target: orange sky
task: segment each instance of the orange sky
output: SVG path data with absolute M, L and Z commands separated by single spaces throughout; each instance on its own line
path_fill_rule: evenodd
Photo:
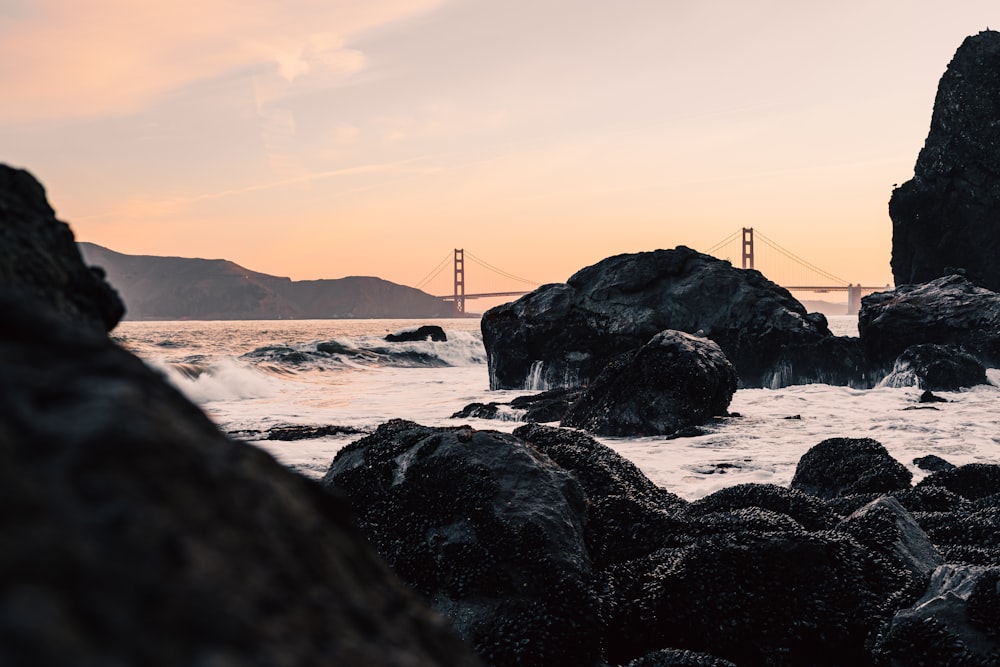
M 847 281 L 876 285 L 888 283 L 891 231 L 886 206 L 894 184 L 907 180 L 927 132 L 938 80 L 963 38 L 1000 22 L 995 2 L 848 1 L 836 3 L 634 0 L 314 0 L 282 2 L 213 0 L 138 3 L 131 0 L 6 0 L 0 8 L 0 161 L 31 170 L 46 186 L 57 213 L 83 239 L 126 253 L 231 259 L 254 270 L 301 279 L 370 274 L 413 286 L 458 246 L 516 275 L 542 282 L 563 281 L 576 270 L 609 255 L 685 244 L 704 250 L 742 227 L 754 227 L 790 250 Z M 482 289 L 475 264 L 467 264 L 468 290 Z

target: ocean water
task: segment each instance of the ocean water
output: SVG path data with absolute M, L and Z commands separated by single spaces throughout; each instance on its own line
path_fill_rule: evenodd
M 285 464 L 311 477 L 321 477 L 338 450 L 361 435 L 340 435 L 296 441 L 265 440 L 255 433 L 281 425 L 340 426 L 367 431 L 394 417 L 434 426 L 469 424 L 476 428 L 510 431 L 520 425 L 513 413 L 507 421 L 450 418 L 471 402 L 504 402 L 532 391 L 490 391 L 485 353 L 477 319 L 455 319 L 431 322 L 402 320 L 215 321 L 209 322 L 123 322 L 112 332 L 116 340 L 162 373 L 226 431 L 266 449 Z M 729 410 L 737 415 L 707 425 L 705 436 L 673 439 L 657 437 L 599 439 L 633 462 L 656 483 L 685 498 L 696 499 L 724 487 L 746 482 L 790 484 L 798 459 L 812 446 L 830 437 L 868 437 L 879 441 L 919 479 L 926 475 L 911 463 L 917 457 L 934 453 L 956 464 L 1000 461 L 1000 370 L 987 372 L 992 384 L 956 392 L 938 392 L 948 403 L 919 404 L 917 387 L 879 387 L 868 391 L 817 384 L 781 388 L 737 390 Z M 386 343 L 383 336 L 429 323 L 440 324 L 449 338 L 444 342 Z M 856 335 L 856 317 L 830 317 L 831 330 L 841 335 Z

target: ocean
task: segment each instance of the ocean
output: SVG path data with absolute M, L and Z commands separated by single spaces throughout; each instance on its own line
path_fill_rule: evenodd
M 363 436 L 352 433 L 289 441 L 263 439 L 267 429 L 288 425 L 339 426 L 363 432 L 395 417 L 433 426 L 469 426 L 510 432 L 520 424 L 512 411 L 506 420 L 454 419 L 450 416 L 471 402 L 505 402 L 534 391 L 490 391 L 486 357 L 477 319 L 428 320 L 369 320 L 121 322 L 111 336 L 154 368 L 203 409 L 222 430 L 265 449 L 283 463 L 307 476 L 321 478 L 338 449 Z M 832 437 L 874 438 L 914 473 L 915 482 L 925 475 L 912 460 L 933 453 L 955 464 L 978 462 L 1000 463 L 1000 370 L 987 371 L 991 384 L 957 392 L 938 392 L 948 403 L 920 404 L 917 387 L 858 389 L 817 384 L 776 389 L 737 390 L 729 409 L 734 415 L 705 426 L 705 435 L 685 438 L 598 438 L 634 463 L 656 483 L 691 501 L 724 487 L 749 482 L 789 485 L 799 458 L 818 442 Z M 441 325 L 449 339 L 444 342 L 387 343 L 383 337 L 423 324 Z M 857 335 L 857 317 L 829 317 L 831 330 L 840 335 Z

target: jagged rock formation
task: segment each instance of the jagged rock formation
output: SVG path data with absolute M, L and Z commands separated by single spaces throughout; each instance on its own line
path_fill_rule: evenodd
M 716 342 L 735 367 L 742 387 L 771 386 L 779 378 L 795 383 L 794 371 L 790 373 L 783 351 L 791 347 L 815 357 L 809 372 L 815 373 L 817 365 L 832 369 L 830 379 L 846 383 L 848 378 L 832 378 L 843 365 L 842 350 L 821 346 L 822 341 L 833 338 L 822 315 L 810 315 L 785 289 L 767 280 L 758 271 L 734 269 L 729 263 L 682 246 L 672 250 L 662 250 L 611 257 L 576 273 L 564 284 L 548 284 L 513 302 L 488 310 L 481 319 L 492 389 L 539 388 L 580 385 L 590 383 L 612 358 L 646 344 L 656 333 L 668 329 L 701 334 Z
M 42 189 L 25 172 L 0 169 L 0 268 L 0 509 L 0 664 L 57 667 L 68 665 L 328 665 L 481 664 L 450 628 L 391 573 L 360 534 L 345 503 L 284 467 L 262 450 L 228 439 L 198 410 L 156 372 L 110 341 L 103 329 L 113 324 L 114 300 L 85 268 L 65 226 L 44 213 Z
M 400 318 L 429 318 L 454 316 L 453 306 L 419 290 L 373 277 L 350 277 L 338 279 L 297 281 L 252 271 L 229 261 L 168 257 L 124 255 L 90 243 L 80 243 L 79 248 L 88 262 L 102 267 L 111 282 L 117 285 L 128 308 L 127 319 L 140 320 L 201 319 L 210 320 L 246 319 Z
M 908 347 L 895 361 L 892 372 L 880 382 L 880 386 L 899 387 L 915 386 L 930 391 L 951 391 L 988 383 L 985 368 L 978 360 L 954 346 L 930 344 L 921 344 Z
M 36 301 L 40 307 L 52 309 L 84 325 L 109 331 L 122 319 L 124 307 L 117 294 L 105 280 L 102 271 L 87 268 L 82 261 L 69 226 L 57 220 L 47 200 L 43 186 L 28 172 L 0 164 L 0 285 L 23 293 L 26 298 Z
M 922 283 L 963 269 L 972 281 L 994 290 L 1000 290 L 1000 171 L 1000 56 L 1000 32 L 987 30 L 964 40 L 940 81 L 928 136 L 916 162 L 913 178 L 894 190 L 888 207 L 893 223 L 892 270 L 896 285 Z
M 563 426 L 576 427 L 598 435 L 614 436 L 643 435 L 669 435 L 688 427 L 704 424 L 715 416 L 725 416 L 737 384 L 735 370 L 716 343 L 710 340 L 675 331 L 668 330 L 659 333 L 641 348 L 627 352 L 610 362 L 571 407 L 561 422 Z

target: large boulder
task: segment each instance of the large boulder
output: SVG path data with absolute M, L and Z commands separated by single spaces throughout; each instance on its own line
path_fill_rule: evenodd
M 711 340 L 676 331 L 668 330 L 657 334 L 641 348 L 622 354 L 606 366 L 569 410 L 561 422 L 563 426 L 579 428 L 598 435 L 611 436 L 662 435 L 671 434 L 687 427 L 703 424 L 714 417 L 725 415 L 737 385 L 736 372 L 717 344 Z
M 832 336 L 822 319 L 808 316 L 803 306 L 784 289 L 753 270 L 738 270 L 728 263 L 683 246 L 673 249 L 614 256 L 579 271 L 564 284 L 545 285 L 518 300 L 486 311 L 482 319 L 483 340 L 486 348 L 492 389 L 541 388 L 587 384 L 616 356 L 642 346 L 660 331 L 670 329 L 691 333 L 700 332 L 717 343 L 736 369 L 742 387 L 772 386 L 782 350 L 790 345 L 814 345 Z
M 601 614 L 585 540 L 586 498 L 575 476 L 517 437 L 493 431 L 476 431 L 468 427 L 433 428 L 395 419 L 381 426 L 372 434 L 339 451 L 322 483 L 346 496 L 358 516 L 362 528 L 393 569 L 437 609 L 451 618 L 457 630 L 492 665 L 598 664 L 601 653 Z
M 823 441 L 811 448 L 800 458 L 790 486 L 794 489 L 825 499 L 858 494 L 878 493 L 882 494 L 909 488 L 913 475 L 903 465 L 891 457 L 881 444 L 872 439 L 832 438 Z
M 893 290 L 869 295 L 863 298 L 858 324 L 860 340 L 873 366 L 890 368 L 897 357 L 914 344 L 933 344 L 954 346 L 987 365 L 1000 365 L 1000 294 L 976 285 L 963 276 L 954 274 L 916 285 L 902 285 Z
M 105 280 L 103 270 L 87 267 L 83 262 L 72 232 L 67 224 L 57 220 L 47 200 L 43 186 L 28 172 L 0 164 L 0 286 L 22 292 L 41 307 L 50 309 L 83 325 L 109 332 L 124 315 L 124 307 L 118 295 Z
M 988 383 L 985 368 L 976 358 L 954 346 L 932 344 L 928 343 L 910 346 L 897 358 L 890 373 L 880 382 L 880 386 L 898 387 L 916 386 L 929 391 L 951 391 Z
M 260 449 L 226 439 L 200 411 L 150 369 L 91 326 L 77 326 L 17 293 L 0 290 L 0 541 L 0 664 L 45 666 L 78 665 L 167 665 L 476 664 L 478 660 L 453 632 L 389 571 L 357 530 L 346 504 L 290 471 Z
M 1000 151 L 996 150 L 1000 142 L 1000 33 L 988 30 L 964 39 L 940 81 L 934 105 L 929 134 L 916 162 L 913 178 L 893 191 L 888 210 L 893 221 L 892 270 L 896 285 L 922 283 L 964 269 L 970 277 L 992 290 L 1000 291 L 1000 264 L 996 260 L 1000 250 Z

